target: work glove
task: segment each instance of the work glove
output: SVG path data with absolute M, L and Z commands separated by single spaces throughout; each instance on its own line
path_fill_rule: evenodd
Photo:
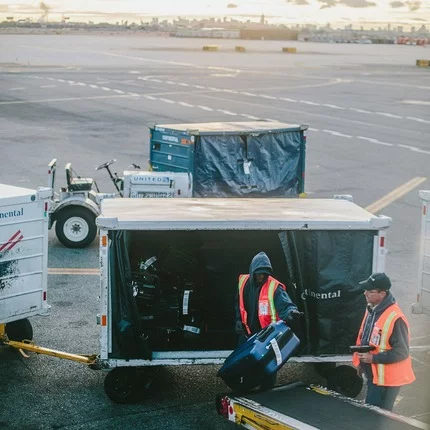
M 297 310 L 292 310 L 294 311 L 291 311 L 287 318 L 288 319 L 287 323 L 290 322 L 300 322 L 300 320 L 304 317 L 304 313 Z
M 236 321 L 235 326 L 235 332 L 240 335 L 240 334 L 244 334 L 245 332 L 243 325 L 241 321 Z

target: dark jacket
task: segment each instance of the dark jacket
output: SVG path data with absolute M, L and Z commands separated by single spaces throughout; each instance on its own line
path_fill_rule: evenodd
M 394 325 L 392 334 L 389 339 L 389 343 L 393 349 L 373 355 L 373 362 L 380 364 L 388 364 L 398 362 L 406 359 L 409 355 L 409 336 L 408 329 L 405 322 L 399 318 Z M 373 310 L 368 306 L 368 315 L 365 322 L 361 339 L 361 345 L 368 345 L 373 328 L 375 323 L 385 310 L 390 306 L 396 302 L 394 297 L 389 291 L 387 295 Z M 360 366 L 368 378 L 371 378 L 372 373 L 370 364 L 360 363 Z
M 265 273 L 272 275 L 272 266 L 269 258 L 264 252 L 260 252 L 252 259 L 249 270 L 249 274 L 250 276 L 244 287 L 244 305 L 247 312 L 247 323 L 252 333 L 256 333 L 262 329 L 258 317 L 258 302 L 262 284 L 260 287 L 255 284 L 254 277 L 254 273 L 258 270 L 266 269 Z M 292 302 L 288 294 L 278 285 L 274 294 L 274 300 L 275 308 L 280 319 L 287 320 L 290 313 L 297 308 Z M 236 321 L 241 321 L 241 318 L 239 306 L 239 295 L 237 291 L 236 304 Z

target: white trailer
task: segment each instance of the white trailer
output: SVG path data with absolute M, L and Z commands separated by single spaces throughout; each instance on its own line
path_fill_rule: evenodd
M 0 333 L 0 339 L 5 330 L 9 338 L 15 340 L 32 339 L 32 330 L 31 325 L 27 318 L 32 316 L 49 314 L 50 308 L 47 301 L 48 227 L 49 213 L 49 206 L 52 195 L 52 188 L 39 188 L 35 190 L 0 184 Z
M 420 251 L 419 261 L 418 282 L 417 301 L 412 308 L 412 312 L 416 314 L 423 313 L 430 315 L 430 190 L 422 190 L 418 192 L 422 202 L 421 230 Z
M 308 315 L 306 324 L 310 327 L 307 350 L 290 361 L 325 363 L 351 362 L 349 345 L 353 345 L 365 307 L 365 299 L 357 283 L 373 272 L 385 270 L 385 236 L 392 219 L 384 216 L 376 216 L 348 200 L 337 199 L 146 199 L 115 199 L 102 201 L 101 214 L 96 221 L 100 231 L 101 297 L 100 303 L 101 347 L 98 363 L 102 368 L 111 369 L 105 380 L 105 391 L 111 399 L 121 402 L 129 402 L 146 383 L 136 377 L 137 369 L 148 373 L 151 367 L 165 365 L 222 364 L 237 344 L 234 328 L 234 308 L 238 274 L 247 272 L 251 257 L 261 250 L 268 252 L 274 266 L 276 277 L 287 284 L 289 294 Z M 356 373 L 350 366 L 339 366 L 338 385 L 354 379 L 345 367 Z M 145 272 L 132 276 L 143 267 Z M 151 264 L 158 269 L 147 270 Z M 341 316 L 343 307 L 346 314 Z

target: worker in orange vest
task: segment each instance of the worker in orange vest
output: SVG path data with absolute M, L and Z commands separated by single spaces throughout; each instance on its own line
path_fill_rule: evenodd
M 353 354 L 353 363 L 367 379 L 367 390 L 366 403 L 391 411 L 401 386 L 411 383 L 415 380 L 409 353 L 410 329 L 409 324 L 404 314 L 399 307 L 390 291 L 391 281 L 385 273 L 375 273 L 365 280 L 359 283 L 364 288 L 364 292 L 367 302 L 366 310 L 357 339 L 356 345 L 368 345 L 374 348 L 371 352 Z
M 236 305 L 236 321 L 235 330 L 240 336 L 239 344 L 246 340 L 246 338 L 258 332 L 267 326 L 272 322 L 283 320 L 287 322 L 294 330 L 294 326 L 299 325 L 303 313 L 298 311 L 297 307 L 291 300 L 286 291 L 286 286 L 271 276 L 273 271 L 270 260 L 264 252 L 259 252 L 252 260 L 249 270 L 249 274 L 243 274 L 239 276 L 239 281 Z

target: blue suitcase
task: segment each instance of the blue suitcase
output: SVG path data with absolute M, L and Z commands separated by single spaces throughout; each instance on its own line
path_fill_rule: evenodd
M 284 321 L 279 321 L 271 324 L 258 333 L 254 335 L 230 354 L 217 374 L 217 376 L 221 377 L 227 385 L 235 391 L 242 392 L 246 392 L 257 386 L 264 386 L 267 381 L 274 380 L 276 373 L 294 353 L 301 342 Z

